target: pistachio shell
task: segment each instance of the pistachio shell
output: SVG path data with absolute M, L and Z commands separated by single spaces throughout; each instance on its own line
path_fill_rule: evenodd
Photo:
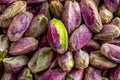
M 48 29 L 47 38 L 49 43 L 53 50 L 57 52 L 58 53 L 63 54 L 67 49 L 68 45 L 68 41 L 66 40 L 68 40 L 68 36 L 67 31 L 65 27 L 61 21 L 57 19 L 55 19 L 55 18 L 51 20 L 48 25 Z

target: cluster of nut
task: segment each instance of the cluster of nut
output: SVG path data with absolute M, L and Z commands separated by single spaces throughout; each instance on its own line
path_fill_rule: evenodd
M 120 0 L 47 0 L 0 0 L 0 80 L 120 80 L 120 23 Z

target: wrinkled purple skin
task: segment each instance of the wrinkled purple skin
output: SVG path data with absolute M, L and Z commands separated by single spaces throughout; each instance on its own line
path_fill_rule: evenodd
M 97 7 L 95 4 L 96 3 L 92 0 L 81 0 L 80 7 L 81 7 L 81 11 L 83 18 L 85 22 L 85 23 L 89 29 L 96 33 L 99 33 L 102 29 L 103 26 L 102 25 L 101 19 L 98 12 Z
M 110 75 L 110 80 L 120 80 L 120 65 L 118 65 L 118 66 L 111 70 Z
M 28 62 L 28 57 L 23 55 L 19 56 L 17 56 L 8 58 L 4 58 L 3 61 L 4 67 L 6 72 L 11 73 L 18 73 L 23 67 L 24 69 L 24 67 Z
M 48 2 L 44 2 L 40 4 L 38 8 L 38 12 L 37 10 L 38 14 L 37 12 L 38 16 L 40 14 L 44 14 L 48 19 L 49 21 L 50 19 L 50 18 L 49 6 Z
M 61 71 L 63 70 L 57 69 L 51 69 L 53 70 L 49 70 L 42 74 L 42 76 L 40 76 L 38 80 L 65 80 L 66 72 Z
M 27 0 L 27 3 L 32 4 L 33 4 L 44 2 L 48 0 L 46 0 Z
M 53 60 L 52 58 L 51 64 L 49 68 L 50 69 L 54 68 L 58 66 L 58 60 L 59 59 L 55 58 Z
M 4 72 L 2 76 L 1 80 L 15 80 L 15 78 L 14 74 L 10 73 L 8 73 Z
M 62 15 L 62 20 L 65 26 L 66 27 L 69 34 L 70 36 L 76 28 L 78 28 L 81 23 L 81 10 L 78 2 L 74 1 L 66 1 L 64 7 L 64 9 Z
M 83 80 L 84 74 L 84 69 L 74 69 L 72 70 L 67 74 L 74 80 Z
M 120 38 L 118 38 L 111 40 L 107 41 L 107 43 L 113 44 L 119 46 L 120 46 Z
M 85 73 L 85 77 L 84 80 L 102 80 L 102 76 L 100 70 L 90 66 L 86 69 Z
M 24 33 L 27 29 L 28 28 L 33 16 L 32 13 L 28 12 L 22 12 L 20 13 L 16 16 L 14 18 L 10 25 L 9 29 L 8 30 L 8 36 L 11 42 L 12 41 L 16 41 L 20 39 L 23 35 Z
M 11 55 L 19 55 L 26 54 L 30 52 L 35 50 L 35 48 L 36 50 L 38 46 L 38 42 L 35 38 L 31 37 L 23 37 L 25 38 L 21 38 L 21 39 L 17 41 L 12 43 L 11 45 L 8 53 Z
M 91 39 L 92 35 L 91 31 L 85 26 L 87 25 L 82 24 L 84 25 L 79 26 L 79 28 L 74 31 L 71 36 L 69 42 L 69 49 L 73 51 L 77 51 L 81 48 L 85 46 L 89 41 Z
M 93 38 L 96 40 L 112 40 L 119 37 L 120 35 L 120 31 L 118 27 L 116 25 L 112 24 L 107 24 L 103 25 L 103 28 L 100 33 L 96 34 Z
M 89 53 L 93 51 L 99 50 L 100 49 L 100 45 L 95 41 L 94 40 L 90 40 L 83 48 L 83 50 Z
M 103 0 L 106 6 L 111 12 L 115 12 L 118 8 L 120 1 L 120 0 Z
M 71 51 L 68 51 L 66 52 L 62 55 L 58 55 L 58 63 L 60 67 L 61 67 L 63 71 L 67 71 L 68 72 L 72 70 L 70 69 L 72 69 L 74 65 L 72 53 Z
M 41 40 L 39 44 L 39 49 L 43 47 L 48 47 L 49 45 L 47 40 L 47 36 L 44 36 Z
M 116 61 L 114 62 L 120 63 L 120 47 L 112 44 L 106 43 L 104 43 L 101 47 L 101 53 L 106 57 L 111 60 Z
M 0 0 L 0 3 L 9 3 L 9 4 L 13 2 L 14 2 L 19 0 Z

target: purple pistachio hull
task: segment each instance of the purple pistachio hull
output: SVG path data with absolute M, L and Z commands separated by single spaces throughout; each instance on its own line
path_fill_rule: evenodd
M 68 45 L 68 34 L 66 29 L 62 22 L 59 20 L 54 18 L 54 19 L 51 20 L 48 25 L 47 39 L 49 43 L 49 44 L 52 48 L 53 50 L 60 54 L 66 53 L 64 52 L 67 51 Z
M 74 53 L 74 58 L 75 64 L 75 68 L 80 69 L 84 69 L 88 67 L 89 63 L 89 57 L 88 52 L 87 54 L 84 50 L 83 52 L 80 48 L 80 50 Z
M 110 80 L 120 80 L 120 65 L 118 65 L 118 66 L 111 70 L 110 75 Z
M 81 12 L 86 25 L 88 25 L 86 26 L 94 32 L 97 33 L 101 31 L 102 29 L 102 23 L 99 15 L 98 12 L 97 8 L 93 0 L 81 0 L 80 6 L 81 8 Z
M 49 70 L 42 74 L 44 75 L 40 76 L 41 77 L 37 80 L 65 80 L 66 72 L 61 71 L 63 70 L 57 69 L 52 69 L 54 70 Z
M 8 36 L 11 42 L 12 41 L 16 41 L 20 39 L 23 35 L 24 33 L 27 29 L 28 28 L 33 16 L 30 12 L 22 12 L 20 13 L 15 17 L 10 25 L 9 29 L 8 30 Z
M 67 74 L 74 80 L 83 80 L 84 74 L 84 70 L 80 69 L 82 70 L 78 69 L 74 69 L 72 70 Z
M 5 71 L 9 73 L 15 73 L 19 72 L 23 67 L 24 69 L 24 67 L 28 62 L 28 57 L 27 57 L 23 55 L 19 56 L 7 58 L 4 58 L 3 60 L 4 68 L 5 66 Z
M 31 37 L 24 37 L 26 38 L 21 38 L 21 39 L 17 41 L 12 43 L 11 45 L 8 53 L 11 55 L 19 55 L 26 54 L 30 52 L 35 50 L 38 46 L 38 42 L 35 38 Z
M 69 49 L 73 51 L 77 51 L 81 48 L 85 46 L 89 41 L 91 39 L 92 35 L 91 31 L 85 26 L 87 25 L 82 24 L 84 25 L 79 26 L 79 28 L 74 31 L 71 36 L 69 40 Z
M 60 67 L 61 67 L 63 71 L 67 71 L 67 72 L 71 71 L 72 67 L 73 69 L 74 64 L 73 55 L 72 57 L 72 52 L 68 51 L 66 52 L 62 55 L 58 55 L 58 63 Z
M 106 43 L 104 43 L 101 47 L 101 53 L 106 57 L 111 60 L 116 61 L 114 62 L 120 63 L 120 47 L 112 44 Z
M 104 26 L 103 24 L 103 28 L 102 31 L 94 36 L 94 39 L 97 40 L 111 40 L 119 37 L 120 35 L 120 30 L 116 25 L 112 24 L 105 24 Z
M 120 1 L 118 0 L 104 0 L 104 2 L 106 6 L 111 12 L 115 12 L 118 8 Z
M 90 66 L 86 69 L 85 73 L 85 77 L 84 80 L 102 80 L 102 76 L 100 70 Z
M 78 2 L 74 1 L 66 1 L 64 6 L 64 10 L 62 14 L 62 20 L 65 25 L 65 27 L 66 27 L 69 34 L 71 35 L 76 28 L 78 28 L 81 23 L 81 12 L 80 7 Z

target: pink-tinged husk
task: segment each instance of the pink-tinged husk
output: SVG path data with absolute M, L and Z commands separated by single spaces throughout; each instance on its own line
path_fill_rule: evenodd
M 49 44 L 54 51 L 60 54 L 64 54 L 67 50 L 68 46 L 68 34 L 66 29 L 64 25 L 60 20 L 54 18 L 49 22 L 48 26 L 47 39 Z
M 113 17 L 113 13 L 108 10 L 105 5 L 101 5 L 99 8 L 99 13 L 102 23 L 106 23 L 106 24 L 111 22 L 111 21 Z
M 33 76 L 29 69 L 28 68 L 24 68 L 20 74 L 19 75 L 17 80 L 33 80 Z
M 92 36 L 92 34 L 90 30 L 85 26 L 87 25 L 82 24 L 84 25 L 79 26 L 79 28 L 74 31 L 71 36 L 69 40 L 69 49 L 73 51 L 77 51 L 83 47 L 88 43 Z
M 49 21 L 51 18 L 49 8 L 49 3 L 48 2 L 44 2 L 40 4 L 38 8 L 38 13 L 36 14 L 44 14 L 48 19 Z
M 11 73 L 16 73 L 20 71 L 26 64 L 27 66 L 28 61 L 28 57 L 24 55 L 20 55 L 22 56 L 17 56 L 8 58 L 4 58 L 3 61 L 4 67 L 6 72 Z
M 80 49 L 80 50 L 74 53 L 74 54 L 75 67 L 78 69 L 84 69 L 88 67 L 89 63 L 89 57 L 88 53 L 87 53 L 84 51 Z
M 29 27 L 25 33 L 25 36 L 33 37 L 37 38 L 38 37 L 43 33 L 46 31 L 48 22 L 48 19 L 45 15 L 41 14 L 36 16 L 35 16 L 32 21 Z
M 33 17 L 33 14 L 29 12 L 22 12 L 20 13 L 16 16 L 14 18 L 9 27 L 8 32 L 8 36 L 11 42 L 12 41 L 18 41 L 23 35 L 28 28 L 31 21 Z
M 118 66 L 111 70 L 110 75 L 110 80 L 120 80 L 120 65 L 118 65 Z
M 112 44 L 107 43 L 103 43 L 105 44 L 102 44 L 101 48 L 101 52 L 103 55 L 109 59 L 118 63 L 120 63 L 120 55 L 119 57 L 120 53 L 120 47 Z
M 112 24 L 105 24 L 104 26 L 103 24 L 103 28 L 102 31 L 94 36 L 94 39 L 97 40 L 111 40 L 119 37 L 120 35 L 120 30 L 116 25 Z
M 102 76 L 100 70 L 90 66 L 85 70 L 85 75 L 84 80 L 102 80 Z
M 107 8 L 112 12 L 114 12 L 118 9 L 120 2 L 119 0 L 103 0 Z
M 4 72 L 1 78 L 1 80 L 15 80 L 15 78 L 14 74 L 10 73 Z
M 81 15 L 81 10 L 78 2 L 74 1 L 76 0 L 72 1 L 68 0 L 69 1 L 65 1 L 64 9 L 62 10 L 64 10 L 62 14 L 62 20 L 67 30 L 69 35 L 71 35 L 75 29 L 77 29 L 81 23 L 81 18 L 82 20 Z
M 40 49 L 32 56 L 32 57 L 28 63 L 28 66 L 32 73 L 37 73 L 41 71 L 45 70 L 50 66 L 53 56 L 54 58 L 54 53 L 50 47 L 44 47 Z
M 94 40 L 91 39 L 83 48 L 83 50 L 89 53 L 93 51 L 99 50 L 100 49 L 100 45 Z
M 119 27 L 120 30 L 120 18 L 119 17 L 115 17 L 112 21 L 112 23 L 118 27 Z
M 102 24 L 101 19 L 98 12 L 97 7 L 94 2 L 93 0 L 81 0 L 80 7 L 81 7 L 81 11 L 83 18 L 85 22 L 85 23 L 89 29 L 96 33 L 99 33 L 102 29 L 103 28 Z
M 84 76 L 84 69 L 73 69 L 67 74 L 74 80 L 83 80 Z
M 40 76 L 38 77 L 40 78 L 35 80 L 65 80 L 66 72 L 64 72 L 60 69 L 51 69 L 47 71 Z
M 101 69 L 108 69 L 113 68 L 117 66 L 117 62 L 116 64 L 115 62 L 108 59 L 104 56 L 102 55 L 100 51 L 93 51 L 92 53 L 91 51 L 89 58 L 90 56 L 90 64 L 95 67 Z
M 62 3 L 58 0 L 54 0 L 50 2 L 50 10 L 52 14 L 53 17 L 59 19 L 60 19 L 63 11 L 63 7 Z
M 111 40 L 105 42 L 112 44 L 119 46 L 120 46 L 120 38 L 118 38 Z
M 8 53 L 11 55 L 17 55 L 28 54 L 30 52 L 35 50 L 36 48 L 37 50 L 38 44 L 38 40 L 34 39 L 36 38 L 30 37 L 23 37 L 25 38 L 21 38 L 21 39 L 17 41 L 12 43 L 11 45 Z
M 63 54 L 61 55 L 58 55 L 58 63 L 60 67 L 61 67 L 63 71 L 67 71 L 67 72 L 71 71 L 71 70 L 74 66 L 74 62 L 72 52 L 68 51 Z
M 26 5 L 27 5 L 26 1 L 17 1 L 13 3 L 6 9 L 4 11 L 0 16 L 0 22 L 2 22 L 2 20 L 8 19 L 13 17 L 19 13 L 25 11 L 26 9 Z

